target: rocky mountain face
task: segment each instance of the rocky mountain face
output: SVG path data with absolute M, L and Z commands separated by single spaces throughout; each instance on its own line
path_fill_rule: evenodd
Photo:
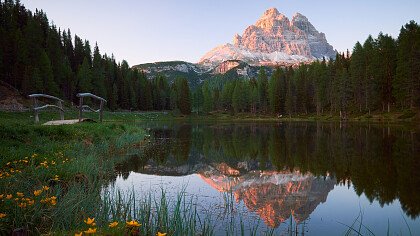
M 215 48 L 202 57 L 199 64 L 210 67 L 214 67 L 227 60 L 240 60 L 248 63 L 252 65 L 291 65 L 303 62 L 309 62 L 318 59 L 335 57 L 335 52 L 332 46 L 326 40 L 325 34 L 318 32 L 305 16 L 299 13 L 295 14 L 291 21 L 284 15 L 280 13 L 277 9 L 273 8 L 267 10 L 259 20 L 253 25 L 247 27 L 242 35 L 234 35 L 233 44 L 226 44 Z

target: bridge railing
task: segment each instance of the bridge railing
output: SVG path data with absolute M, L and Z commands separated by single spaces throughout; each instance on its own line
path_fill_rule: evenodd
M 64 115 L 63 102 L 65 102 L 61 99 L 50 95 L 42 94 L 32 94 L 28 97 L 31 98 L 33 102 L 33 108 L 35 120 L 36 123 L 40 122 L 39 121 L 39 114 L 40 110 L 52 107 L 58 109 L 60 114 L 60 119 L 63 120 L 64 120 Z M 51 104 L 47 104 L 42 106 L 39 106 L 39 98 L 45 98 L 56 101 L 56 105 Z
M 90 111 L 99 113 L 99 118 L 100 122 L 102 122 L 103 114 L 103 108 L 105 104 L 107 101 L 103 98 L 90 93 L 79 93 L 75 96 L 79 97 L 79 122 L 82 120 L 83 116 L 83 111 L 86 110 L 90 110 Z M 98 110 L 95 110 L 90 107 L 87 105 L 83 105 L 84 98 L 87 98 L 85 97 L 89 97 L 100 101 L 100 105 Z

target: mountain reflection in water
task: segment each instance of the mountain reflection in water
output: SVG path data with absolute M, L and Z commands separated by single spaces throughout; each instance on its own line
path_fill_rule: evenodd
M 298 223 L 306 220 L 320 203 L 325 202 L 329 193 L 337 184 L 351 186 L 358 196 L 365 195 L 370 202 L 378 201 L 381 206 L 392 204 L 395 200 L 399 200 L 403 212 L 412 219 L 416 219 L 420 212 L 420 172 L 420 135 L 417 129 L 396 126 L 392 126 L 328 123 L 298 123 L 256 124 L 176 124 L 172 125 L 150 124 L 151 144 L 140 150 L 117 168 L 117 174 L 126 178 L 132 172 L 162 176 L 185 176 L 196 174 L 206 183 L 219 192 L 232 193 L 237 203 L 242 201 L 249 211 L 255 212 L 269 227 L 276 228 L 291 216 Z
M 309 174 L 302 174 L 298 171 L 293 172 L 285 171 L 281 172 L 275 171 L 253 171 L 244 175 L 231 178 L 225 175 L 218 170 L 212 169 L 200 172 L 200 177 L 207 183 L 219 191 L 229 191 L 233 193 L 237 202 L 242 200 L 248 209 L 257 213 L 263 219 L 267 226 L 275 228 L 291 216 L 299 223 L 307 219 L 320 202 L 325 202 L 329 192 L 333 189 L 336 182 L 330 179 L 321 179 Z M 222 162 L 221 166 L 225 166 Z

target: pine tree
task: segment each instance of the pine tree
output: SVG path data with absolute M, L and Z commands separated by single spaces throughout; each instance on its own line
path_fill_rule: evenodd
M 92 66 L 92 55 L 90 43 L 88 40 L 85 40 L 84 43 L 84 58 L 85 56 L 88 60 L 89 65 Z M 97 42 L 96 45 L 97 47 Z M 99 52 L 99 49 L 98 50 Z
M 184 78 L 179 78 L 177 82 L 176 81 L 177 85 L 178 89 L 177 90 L 178 92 L 177 97 L 177 101 L 178 99 L 177 105 L 179 109 L 182 114 L 187 115 L 191 114 L 191 106 L 190 91 L 187 80 Z
M 44 89 L 42 77 L 41 77 L 39 68 L 35 67 L 32 74 L 31 83 L 32 86 L 30 87 L 28 87 L 28 93 L 32 93 L 34 92 L 39 93 L 43 93 L 44 92 L 43 88 Z
M 264 112 L 268 111 L 267 110 L 268 98 L 268 81 L 266 73 L 264 67 L 261 67 L 259 71 L 258 77 L 258 81 L 259 101 L 260 110 Z
M 203 93 L 201 88 L 199 88 L 195 90 L 193 94 L 193 110 L 199 115 L 202 110 L 204 97 L 203 99 Z
M 258 96 L 258 89 L 255 85 L 254 87 L 251 87 L 250 99 L 251 111 L 252 113 L 256 113 L 257 112 Z
M 295 110 L 296 97 L 295 94 L 294 84 L 292 79 L 288 79 L 287 82 L 286 98 L 285 103 L 285 110 L 287 114 L 291 117 Z
M 377 40 L 377 52 L 375 60 L 378 64 L 377 68 L 376 73 L 379 77 L 379 83 L 381 84 L 380 99 L 382 102 L 382 110 L 385 111 L 385 107 L 388 112 L 390 112 L 390 106 L 394 99 L 392 93 L 392 84 L 395 77 L 396 69 L 397 56 L 396 47 L 396 42 L 391 36 L 380 33 Z
M 241 112 L 243 107 L 242 106 L 243 87 L 242 81 L 238 80 L 237 79 L 235 87 L 233 91 L 232 98 L 232 106 L 234 110 L 235 113 L 237 113 Z
M 88 63 L 89 67 L 91 66 L 91 63 L 88 62 L 91 61 L 90 56 L 89 57 L 85 56 L 85 51 L 83 41 L 81 38 L 76 35 L 75 34 L 74 45 L 74 51 L 72 65 L 73 70 L 76 71 L 80 68 L 78 67 L 84 62 L 85 58 L 87 63 Z
M 115 110 L 117 109 L 118 105 L 118 89 L 116 84 L 113 84 L 112 89 L 112 94 L 109 100 L 110 100 L 109 103 L 110 109 L 114 111 Z
M 329 78 L 327 76 L 327 67 L 325 57 L 320 64 L 319 62 L 313 64 L 314 68 L 315 98 L 315 103 L 317 115 L 323 114 L 324 110 L 324 108 L 327 104 L 328 99 L 327 98 L 327 83 Z
M 280 105 L 281 101 L 281 86 L 280 82 L 282 74 L 282 70 L 279 68 L 277 68 L 271 77 L 270 81 L 269 82 L 269 90 L 268 88 L 269 94 L 269 102 L 272 113 L 277 114 L 279 114 L 281 109 Z
M 61 41 L 60 32 L 59 33 L 53 24 L 49 30 L 47 38 L 47 54 L 50 58 L 52 67 L 54 80 L 60 89 L 60 95 L 65 93 L 66 85 L 66 81 L 71 78 L 68 78 L 68 71 L 65 64 L 65 58 L 64 53 L 62 49 Z
M 376 86 L 375 75 L 374 73 L 376 69 L 377 64 L 374 60 L 375 56 L 374 41 L 372 37 L 373 36 L 369 36 L 367 40 L 365 42 L 363 46 L 365 58 L 365 73 L 363 82 L 363 86 L 365 94 L 364 99 L 365 97 L 365 108 L 369 113 L 370 115 L 371 110 L 375 108 L 376 101 L 377 96 L 376 93 L 377 89 Z
M 105 75 L 104 68 L 101 55 L 99 51 L 98 45 L 96 43 L 94 50 L 94 54 L 92 66 L 92 77 L 93 93 L 101 97 L 105 97 L 106 99 L 105 79 Z
M 403 27 L 402 26 L 398 39 L 397 63 L 396 72 L 396 77 L 393 83 L 393 93 L 397 102 L 401 108 L 412 108 L 415 106 L 419 106 L 420 88 L 420 49 L 420 31 L 419 26 L 415 21 L 411 21 Z
M 176 110 L 178 108 L 177 104 L 178 100 L 177 95 L 178 95 L 176 83 L 173 83 L 170 90 L 170 109 L 172 110 Z
M 58 86 L 55 82 L 53 77 L 53 73 L 50 60 L 47 55 L 45 51 L 41 51 L 40 59 L 38 65 L 40 75 L 43 80 L 44 92 L 54 96 L 58 96 L 59 92 Z
M 365 103 L 365 98 L 364 100 L 365 93 L 364 91 L 365 87 L 364 85 L 366 69 L 366 64 L 365 60 L 366 56 L 362 46 L 358 41 L 354 47 L 351 59 L 350 68 L 351 79 L 351 83 L 353 98 L 353 103 L 356 108 L 361 112 L 363 107 Z
M 213 106 L 213 101 L 212 97 L 211 92 L 208 81 L 205 81 L 202 87 L 203 99 L 203 111 L 206 112 L 206 113 L 211 111 Z
M 77 87 L 77 92 L 91 92 L 92 90 L 91 72 L 87 57 L 83 60 L 83 62 L 78 71 L 77 76 L 77 82 L 78 80 Z

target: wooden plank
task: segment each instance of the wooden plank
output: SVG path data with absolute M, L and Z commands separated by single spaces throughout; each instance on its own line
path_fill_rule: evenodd
M 83 122 L 96 122 L 93 120 L 88 118 L 84 118 L 79 121 L 79 119 L 65 120 L 57 120 L 49 121 L 43 124 L 44 125 L 69 125 L 78 123 Z

